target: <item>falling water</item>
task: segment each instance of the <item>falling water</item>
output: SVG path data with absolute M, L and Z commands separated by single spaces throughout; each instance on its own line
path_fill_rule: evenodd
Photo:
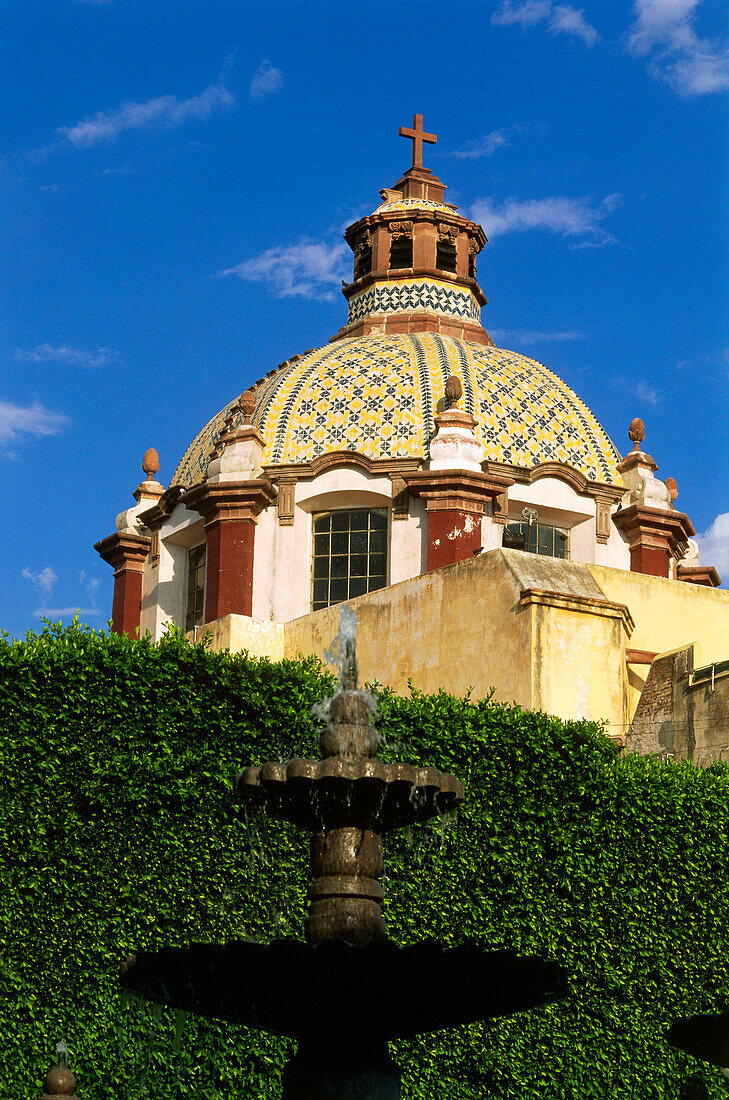
M 324 650 L 324 657 L 327 663 L 334 666 L 337 670 L 339 691 L 356 690 L 358 694 L 366 702 L 369 712 L 369 724 L 373 726 L 379 716 L 376 696 L 357 687 L 359 676 L 359 669 L 356 653 L 356 640 L 358 620 L 355 613 L 346 603 L 340 607 L 340 615 L 338 632 L 328 648 Z M 314 705 L 310 710 L 314 719 L 325 724 L 329 721 L 329 710 L 332 698 L 328 698 Z

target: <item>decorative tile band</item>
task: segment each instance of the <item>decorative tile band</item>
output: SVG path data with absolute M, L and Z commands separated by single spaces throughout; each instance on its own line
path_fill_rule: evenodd
M 413 279 L 376 285 L 354 296 L 349 303 L 348 325 L 376 314 L 419 311 L 423 310 L 478 323 L 480 319 L 480 307 L 470 291 L 460 289 L 448 283 L 422 279 Z

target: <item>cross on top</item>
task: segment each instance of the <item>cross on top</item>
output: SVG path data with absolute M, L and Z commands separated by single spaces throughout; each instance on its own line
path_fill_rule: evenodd
M 399 135 L 413 140 L 413 157 L 412 168 L 422 168 L 423 141 L 430 144 L 435 144 L 437 140 L 437 136 L 423 131 L 423 120 L 422 115 L 417 114 L 413 116 L 413 128 L 399 127 Z

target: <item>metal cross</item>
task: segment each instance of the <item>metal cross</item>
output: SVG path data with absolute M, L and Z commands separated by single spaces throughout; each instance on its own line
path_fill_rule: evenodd
M 423 132 L 423 120 L 422 115 L 417 114 L 413 116 L 413 128 L 399 127 L 399 135 L 413 140 L 413 156 L 412 167 L 418 167 L 422 168 L 423 142 L 431 144 L 435 144 L 437 140 L 437 135 Z

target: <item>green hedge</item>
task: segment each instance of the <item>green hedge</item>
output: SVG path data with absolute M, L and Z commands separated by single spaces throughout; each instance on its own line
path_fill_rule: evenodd
M 231 797 L 231 776 L 245 764 L 317 752 L 310 706 L 333 690 L 330 677 L 315 660 L 272 662 L 210 652 L 171 634 L 158 646 L 71 626 L 0 644 L 0 1092 L 11 1100 L 38 1097 L 56 1039 L 66 1037 L 83 1100 L 239 1096 L 252 1100 L 279 1096 L 281 1067 L 294 1049 L 286 1040 L 121 1000 L 117 984 L 118 960 L 138 947 L 302 934 L 306 887 L 307 838 L 281 823 L 247 819 Z M 455 819 L 396 834 L 386 841 L 386 916 L 392 936 L 403 943 L 434 935 L 450 945 L 469 937 L 553 956 L 573 976 L 570 998 L 545 1010 L 437 1034 L 396 1046 L 408 1098 L 467 1100 L 490 1095 L 510 1100 L 719 1097 L 725 1094 L 720 1072 L 668 1050 L 662 1036 L 674 1016 L 724 1008 L 729 987 L 729 771 L 634 757 L 619 759 L 596 726 L 441 694 L 400 698 L 380 692 L 382 757 L 430 764 L 456 773 L 466 784 L 466 804 Z

